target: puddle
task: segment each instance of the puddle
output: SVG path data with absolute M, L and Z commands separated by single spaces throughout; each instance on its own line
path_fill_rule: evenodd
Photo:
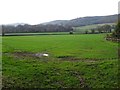
M 50 55 L 46 53 L 36 53 L 35 56 L 38 57 L 48 57 Z

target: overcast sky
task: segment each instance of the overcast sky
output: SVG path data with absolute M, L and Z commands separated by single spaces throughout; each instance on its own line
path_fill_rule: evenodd
M 108 15 L 117 14 L 118 12 L 118 1 L 120 0 L 0 0 L 0 24 L 18 23 L 38 24 L 41 23 L 56 20 L 67 20 L 76 18 L 80 17 L 89 16 L 99 16 Z

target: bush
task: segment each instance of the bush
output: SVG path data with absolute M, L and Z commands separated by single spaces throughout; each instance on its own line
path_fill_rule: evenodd
M 86 29 L 85 34 L 88 34 L 88 30 L 87 31 Z
M 73 31 L 70 31 L 69 34 L 73 34 Z

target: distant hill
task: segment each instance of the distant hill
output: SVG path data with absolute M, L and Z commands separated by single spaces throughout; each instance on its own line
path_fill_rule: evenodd
M 68 20 L 57 20 L 53 21 L 44 23 L 41 24 L 45 25 L 49 24 L 56 25 L 64 25 L 68 23 L 70 21 Z
M 88 25 L 97 24 L 111 23 L 113 23 L 117 22 L 118 16 L 116 13 L 115 15 L 103 16 L 98 16 L 84 17 L 74 19 L 70 20 L 57 20 L 45 23 L 41 23 L 45 25 L 46 25 L 50 24 L 55 25 L 70 26 L 75 27 Z
M 10 24 L 5 24 L 8 26 L 15 26 L 15 27 L 19 25 L 25 25 L 27 23 L 14 23 Z
M 97 26 L 95 25 L 100 24 L 113 23 L 117 22 L 118 17 L 117 13 L 116 15 L 103 16 L 99 16 L 85 17 L 78 18 L 70 20 L 57 20 L 53 21 L 40 24 L 35 25 L 31 25 L 23 23 L 18 23 L 3 25 L 2 28 L 4 31 L 4 33 L 26 33 L 30 32 L 28 33 L 44 32 L 68 32 L 73 30 L 74 29 L 76 31 L 80 31 L 84 29 L 83 28 L 85 29 L 84 30 L 91 29 L 89 28 L 91 27 L 92 28 L 94 25 Z M 89 25 L 87 26 L 91 25 L 90 26 L 90 27 L 82 27 L 80 26 L 85 26 Z M 82 28 L 81 30 L 79 29 Z M 91 24 L 92 25 L 93 25 L 92 27 Z

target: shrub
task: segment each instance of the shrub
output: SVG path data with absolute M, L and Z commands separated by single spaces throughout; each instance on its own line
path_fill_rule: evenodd
M 70 31 L 69 34 L 73 34 L 73 31 Z

